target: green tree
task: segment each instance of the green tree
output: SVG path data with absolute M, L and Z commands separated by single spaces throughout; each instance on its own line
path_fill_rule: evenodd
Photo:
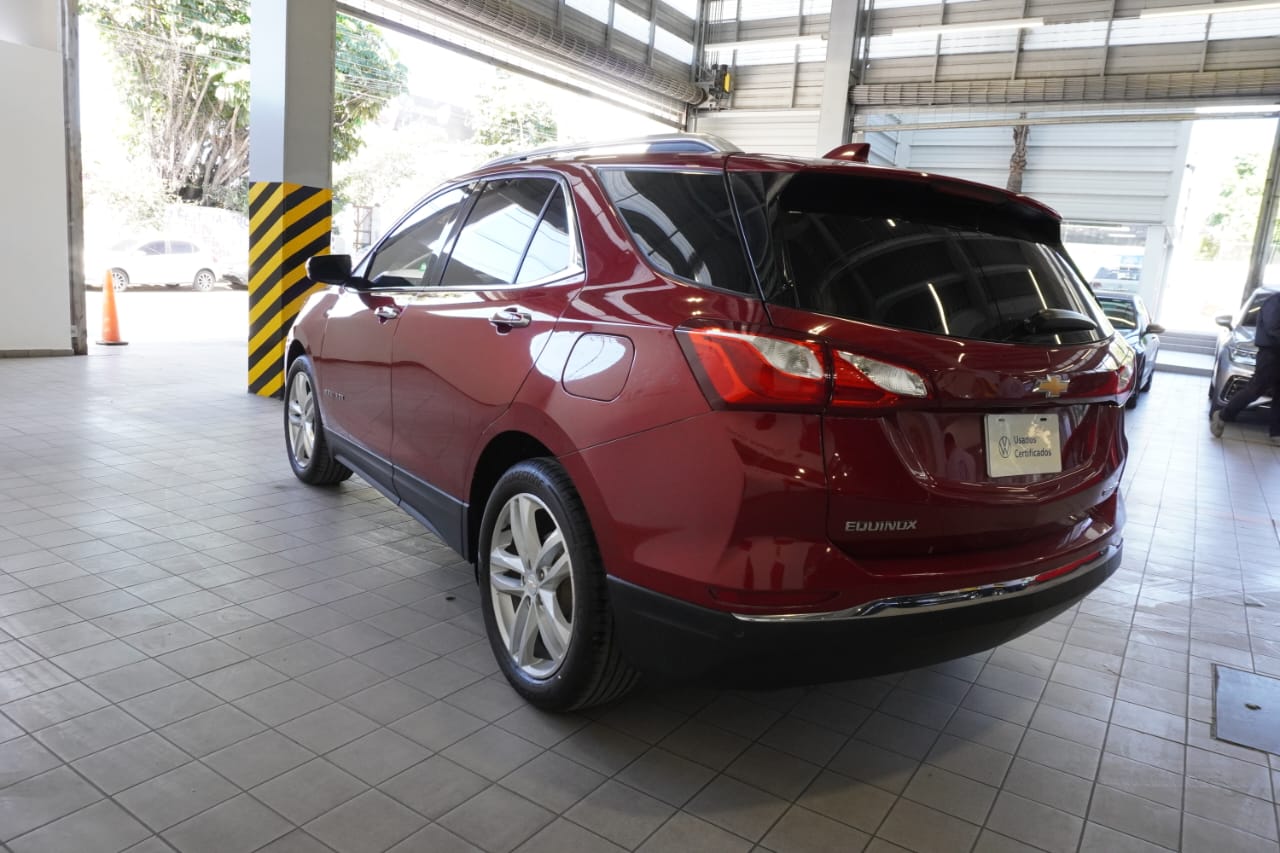
M 1235 157 L 1231 165 L 1224 170 L 1223 182 L 1214 211 L 1206 217 L 1200 240 L 1199 255 L 1206 259 L 1238 260 L 1247 257 L 1256 231 L 1263 187 L 1265 170 L 1257 153 Z
M 475 134 L 474 141 L 485 148 L 487 157 L 492 158 L 548 144 L 558 139 L 558 129 L 552 108 L 543 101 L 531 99 L 510 86 L 516 80 L 506 71 L 499 71 L 495 76 L 495 83 L 491 90 L 480 95 L 470 121 Z
M 114 47 L 120 70 L 120 83 L 133 118 L 137 143 L 148 151 L 167 194 L 209 206 L 243 209 L 247 193 L 249 142 L 249 0 L 86 0 L 82 8 L 96 19 L 106 41 Z M 407 71 L 375 26 L 340 14 L 337 24 L 333 132 L 334 161 L 341 163 L 360 148 L 360 127 L 377 116 L 387 101 L 404 91 Z

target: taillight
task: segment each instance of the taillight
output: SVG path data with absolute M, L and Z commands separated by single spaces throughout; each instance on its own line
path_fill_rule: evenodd
M 1097 370 L 1078 372 L 1071 375 L 1069 388 L 1062 396 L 1069 398 L 1124 397 L 1134 392 L 1137 379 L 1135 353 L 1127 344 L 1113 346 L 1102 366 Z
M 927 388 L 922 377 L 913 371 L 899 366 L 840 350 L 835 350 L 832 405 L 845 407 L 888 406 L 901 397 L 923 398 L 928 396 Z
M 729 407 L 795 410 L 817 410 L 824 406 L 829 396 L 828 373 L 825 348 L 816 341 L 709 327 L 677 329 L 678 337 L 709 399 Z
M 763 332 L 707 326 L 677 328 L 677 336 L 709 402 L 721 407 L 819 412 L 829 406 L 845 408 L 876 408 L 892 405 L 904 398 L 927 398 L 927 385 L 918 373 L 896 365 L 830 347 L 820 341 L 773 331 Z

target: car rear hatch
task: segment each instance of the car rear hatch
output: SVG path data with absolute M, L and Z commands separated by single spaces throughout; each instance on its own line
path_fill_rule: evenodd
M 1121 404 L 1133 387 L 1133 352 L 1113 331 L 1060 246 L 1057 217 L 1046 209 L 993 188 L 860 166 L 767 172 L 731 160 L 729 170 L 747 241 L 775 326 L 821 342 L 833 386 L 822 420 L 829 493 L 827 527 L 830 540 L 874 574 L 903 576 L 999 570 L 1063 559 L 1108 534 L 1117 521 L 1116 491 L 1125 453 Z

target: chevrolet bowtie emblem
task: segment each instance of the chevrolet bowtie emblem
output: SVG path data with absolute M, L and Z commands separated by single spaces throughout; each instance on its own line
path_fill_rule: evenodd
M 1058 397 L 1068 389 L 1070 380 L 1066 377 L 1058 375 L 1050 375 L 1037 381 L 1031 390 L 1035 393 L 1043 393 L 1047 398 Z

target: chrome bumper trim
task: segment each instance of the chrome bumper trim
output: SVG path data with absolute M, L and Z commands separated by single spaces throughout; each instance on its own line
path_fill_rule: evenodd
M 765 614 L 732 613 L 740 621 L 762 623 L 808 623 L 886 617 L 934 612 L 978 604 L 994 598 L 1013 598 L 1046 590 L 1088 574 L 1106 564 L 1119 552 L 1121 545 L 1114 543 L 1109 545 L 1094 559 L 1069 572 L 1042 580 L 1037 579 L 1051 573 L 1052 569 L 1029 576 L 1012 580 L 966 588 L 877 599 L 838 611 Z

